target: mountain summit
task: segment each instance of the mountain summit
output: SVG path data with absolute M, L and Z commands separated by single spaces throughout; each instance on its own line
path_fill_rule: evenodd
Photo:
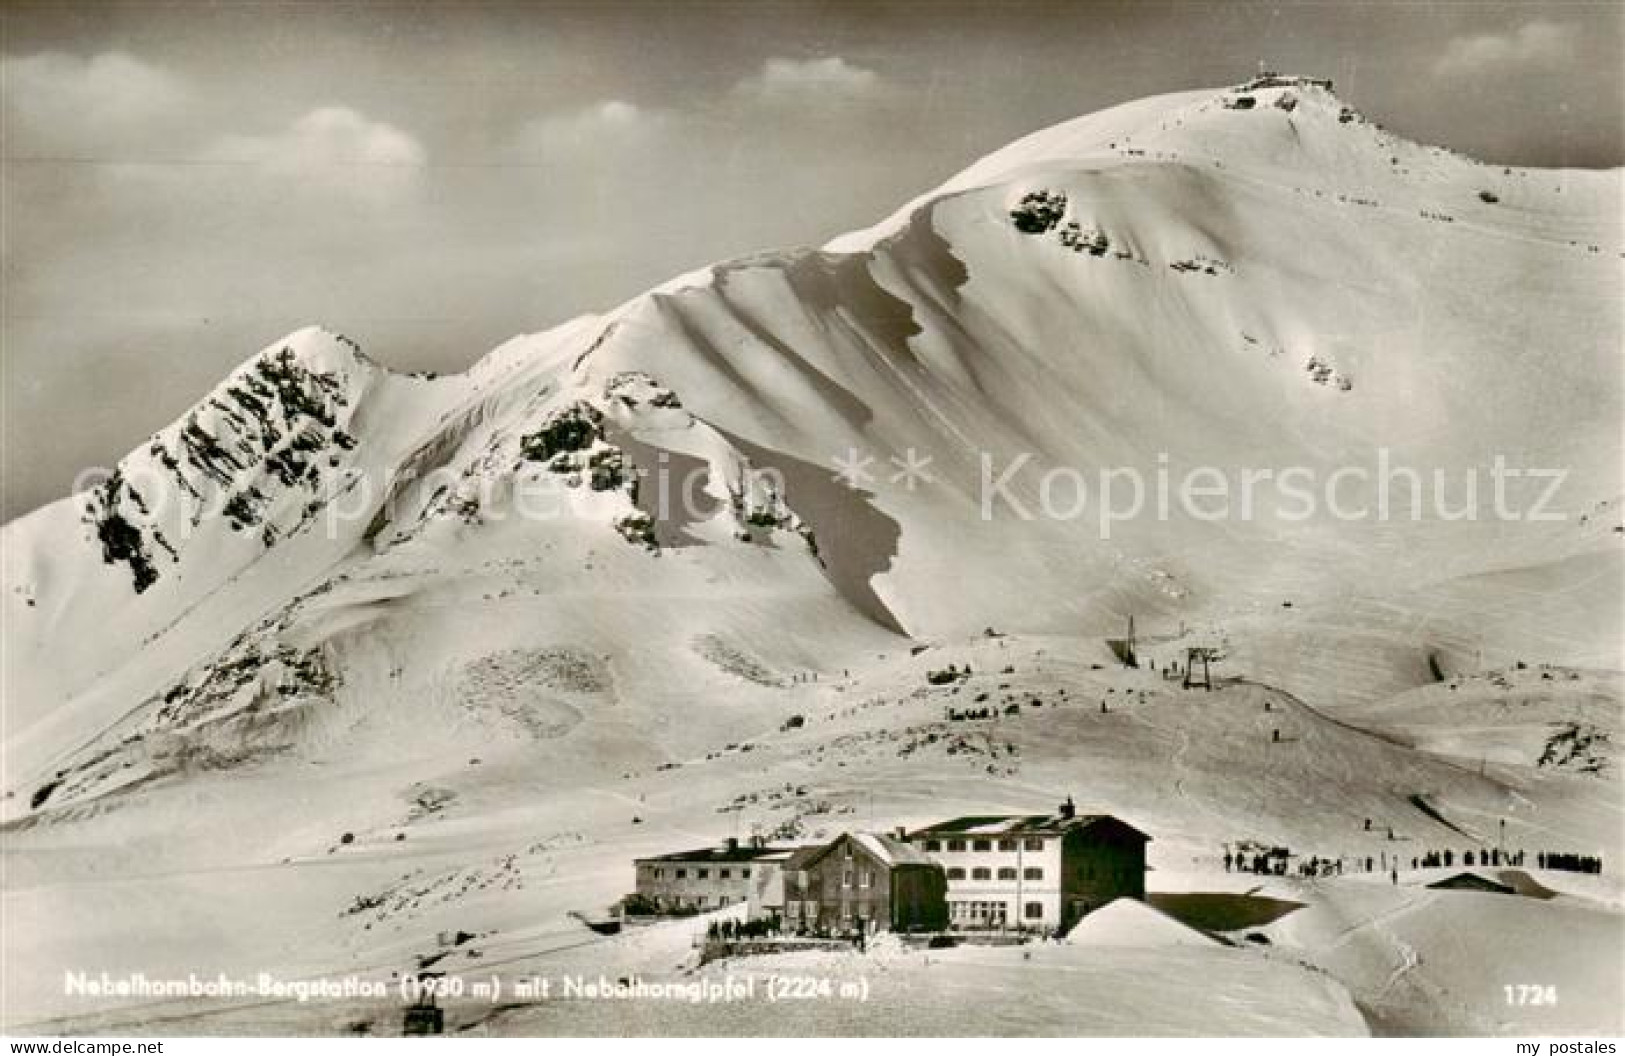
M 1063 1033 L 1618 1033 L 1618 891 L 1550 868 L 1537 847 L 1618 860 L 1621 524 L 1621 172 L 1510 170 L 1407 142 L 1363 119 L 1319 81 L 1270 75 L 1233 88 L 1149 98 L 1038 132 L 997 152 L 863 232 L 699 269 L 603 313 L 503 344 L 458 377 L 398 376 L 331 331 L 304 329 L 262 350 L 93 488 L 6 525 L 0 538 L 6 949 L 0 1028 L 78 1034 L 185 1021 L 213 1033 L 393 1030 L 396 984 L 416 966 L 476 977 L 661 978 L 690 953 L 695 921 L 668 921 L 606 939 L 580 926 L 632 886 L 632 860 L 748 836 L 786 845 L 961 816 L 1032 814 L 1070 795 L 1143 831 L 1159 911 L 1240 928 L 1229 945 L 1163 942 L 1130 919 L 1107 960 L 1083 944 L 916 954 L 870 948 L 886 967 L 853 1030 L 985 1033 L 989 1006 L 956 998 L 999 974 L 1027 1029 Z M 98 972 L 111 979 L 368 977 L 390 1001 L 91 1001 L 62 981 Z M 452 1002 L 454 1029 L 624 1034 L 627 1002 Z M 1540 876 L 1500 869 L 1493 884 L 1551 899 L 1430 889 L 1430 848 L 1526 849 Z M 716 1032 L 701 1005 L 641 1003 L 640 1031 Z M 737 1003 L 726 1030 L 782 1033 L 787 1005 Z M 1488 963 L 1563 999 L 1512 1010 Z M 1287 860 L 1288 850 L 1315 877 L 1228 872 Z M 1196 656 L 1213 677 L 1197 691 L 1173 667 Z
M 661 717 L 635 737 L 639 752 L 670 752 L 678 718 L 709 707 L 732 683 L 774 684 L 791 669 L 839 670 L 907 640 L 1001 631 L 1105 636 L 1129 617 L 1243 629 L 1266 668 L 1314 647 L 1301 632 L 1261 620 L 1289 599 L 1367 643 L 1347 663 L 1379 671 L 1354 697 L 1399 690 L 1423 675 L 1427 656 L 1508 657 L 1534 632 L 1564 661 L 1618 665 L 1619 624 L 1544 606 L 1485 614 L 1484 597 L 1508 577 L 1586 598 L 1618 572 L 1620 368 L 1620 173 L 1497 168 L 1395 137 L 1342 104 L 1323 80 L 1267 75 L 1237 87 L 1145 99 L 1047 129 L 997 151 L 877 225 L 826 244 L 721 263 L 676 279 L 611 311 L 504 344 L 460 377 L 395 376 L 340 336 L 311 328 L 272 344 L 122 463 L 104 483 L 4 527 L 6 817 L 92 800 L 169 774 L 351 739 L 380 722 L 413 751 L 439 751 L 458 699 L 536 677 L 536 655 Z M 1378 461 L 1448 480 L 1452 503 L 1483 513 L 1489 492 L 1462 497 L 1465 476 L 1494 462 L 1563 471 L 1548 521 L 1455 517 L 1409 508 L 1384 522 L 1293 516 L 1277 502 L 1219 519 L 1179 507 L 1116 520 L 1104 515 L 1131 493 L 1091 493 L 1101 474 L 1304 469 L 1321 477 Z M 1395 618 L 1367 601 L 1396 595 L 1425 619 Z M 1368 481 L 1342 493 L 1349 508 L 1379 501 Z M 537 722 L 548 731 L 589 721 L 574 711 Z

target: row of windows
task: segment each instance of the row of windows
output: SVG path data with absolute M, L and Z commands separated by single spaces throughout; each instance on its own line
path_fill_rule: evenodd
M 974 839 L 969 841 L 962 839 L 950 839 L 945 842 L 945 849 L 949 852 L 963 852 L 967 849 L 978 852 L 987 852 L 996 849 L 1005 852 L 1012 852 L 1018 850 L 1018 840 L 1011 838 L 1002 838 L 995 841 L 988 839 Z M 1027 851 L 1038 852 L 1044 850 L 1045 840 L 1041 837 L 1027 837 L 1020 841 L 1021 848 Z M 937 839 L 927 839 L 923 845 L 926 852 L 942 852 L 944 848 L 944 841 Z
M 1008 918 L 1009 908 L 1004 902 L 992 901 L 957 901 L 949 903 L 950 919 L 957 921 L 967 921 L 985 924 L 1001 924 Z M 1042 919 L 1044 915 L 1044 907 L 1042 902 L 1030 901 L 1023 904 L 1023 917 L 1028 920 Z
M 969 870 L 969 878 L 973 880 L 985 881 L 994 879 L 994 871 L 987 867 L 976 867 Z M 1044 872 L 1041 867 L 1026 867 L 1021 872 L 1021 879 L 1029 881 L 1042 881 Z M 1013 881 L 1017 879 L 1017 870 L 1012 867 L 999 867 L 997 871 L 997 879 L 1003 881 Z M 946 879 L 951 880 L 966 880 L 967 870 L 962 867 L 948 867 L 946 871 Z
M 869 889 L 875 887 L 875 871 L 871 868 L 856 869 L 849 864 L 842 872 L 841 887 Z M 806 870 L 799 870 L 790 876 L 795 888 L 806 889 L 812 886 L 812 873 Z
M 696 868 L 695 873 L 696 878 L 702 880 L 710 878 L 710 870 L 706 868 Z M 689 869 L 679 867 L 674 869 L 674 878 L 679 879 L 687 879 Z M 718 878 L 726 880 L 732 877 L 732 870 L 727 868 L 718 869 Z M 665 867 L 654 867 L 653 872 L 654 879 L 664 879 L 666 872 Z M 751 874 L 750 868 L 742 868 L 738 871 L 740 878 L 748 879 Z
M 680 896 L 660 897 L 655 900 L 657 905 L 661 910 L 676 909 L 704 909 L 711 908 L 713 904 L 709 896 L 700 895 L 691 897 Z M 714 903 L 715 907 L 725 907 L 734 903 L 734 899 L 727 895 L 717 896 Z
M 791 921 L 814 920 L 819 916 L 821 904 L 818 900 L 792 900 L 786 901 L 786 918 Z M 858 908 L 851 902 L 840 902 L 839 913 L 842 920 L 850 922 L 859 915 Z

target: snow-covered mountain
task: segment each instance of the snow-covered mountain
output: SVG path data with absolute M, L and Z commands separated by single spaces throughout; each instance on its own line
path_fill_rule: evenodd
M 1465 471 L 1504 456 L 1512 466 L 1568 469 L 1553 508 L 1573 519 L 1619 497 L 1618 174 L 1497 169 L 1399 140 L 1359 118 L 1316 82 L 1272 78 L 1257 86 L 1148 99 L 1038 133 L 990 156 L 874 228 L 810 249 L 725 263 L 676 280 L 607 314 L 504 345 L 464 376 L 430 380 L 392 375 L 339 335 L 303 330 L 261 353 L 122 464 L 107 483 L 5 527 L 7 774 L 36 784 L 78 752 L 144 730 L 190 724 L 249 703 L 199 699 L 197 682 L 223 663 L 284 701 L 343 672 L 335 634 L 387 614 L 327 597 L 338 584 L 389 575 L 396 604 L 505 560 L 533 568 L 542 607 L 563 606 L 561 595 L 669 594 L 716 566 L 766 592 L 799 581 L 831 612 L 850 605 L 854 641 L 1000 629 L 1105 633 L 1132 612 L 1193 619 L 1256 598 L 1298 599 L 1421 588 L 1544 562 L 1561 582 L 1590 580 L 1620 553 L 1606 509 L 1592 527 L 1421 522 L 1289 525 L 1265 511 L 1256 523 L 1142 516 L 1100 539 L 1099 496 L 1082 506 L 1057 478 L 1046 518 L 1039 488 L 1048 469 L 1171 468 L 1374 465 L 1380 447 L 1396 465 L 1446 471 L 1457 503 Z M 704 463 L 703 523 L 646 523 L 632 494 L 637 473 Z M 551 478 L 573 485 L 565 516 L 541 524 L 514 511 L 514 494 Z M 1618 624 L 1585 613 L 1590 629 L 1563 659 L 1599 660 L 1617 641 Z M 830 473 L 846 453 L 875 458 L 873 488 L 844 488 Z M 931 459 L 916 487 L 887 482 L 910 451 Z M 726 591 L 690 591 L 695 608 L 727 608 Z M 781 496 L 751 483 L 766 468 L 790 483 Z M 465 601 L 470 624 L 503 604 Z M 321 607 L 324 627 L 298 627 L 301 611 Z
M 139 450 L 104 484 L 4 526 L 4 814 L 14 839 L 58 840 L 111 810 L 138 812 L 228 770 L 263 791 L 340 761 L 348 774 L 338 801 L 315 795 L 293 815 L 258 818 L 256 862 L 316 853 L 344 813 L 352 827 L 385 826 L 402 793 L 478 756 L 526 795 L 598 781 L 702 756 L 777 729 L 833 680 L 855 701 L 871 677 L 892 688 L 909 648 L 998 632 L 1096 654 L 1129 616 L 1173 657 L 1179 632 L 1224 645 L 1233 670 L 1336 712 L 1519 661 L 1620 670 L 1621 173 L 1494 167 L 1398 138 L 1351 111 L 1321 81 L 1272 77 L 1234 88 L 1149 98 L 1045 130 L 994 153 L 872 228 L 808 248 L 726 262 L 680 277 L 609 312 L 505 343 L 460 377 L 397 376 L 336 333 L 305 329 L 267 348 Z M 1385 520 L 1298 516 L 1266 488 L 1252 516 L 1204 517 L 1178 507 L 1102 525 L 1095 485 L 1101 469 L 1179 476 L 1197 466 L 1331 474 L 1383 464 L 1442 474 L 1452 518 L 1431 507 Z M 1550 497 L 1544 476 L 1513 479 L 1509 501 L 1562 519 L 1495 519 L 1487 468 L 1495 463 L 1564 472 Z M 1313 827 L 1236 802 L 1219 813 L 1299 836 Z M 1377 506 L 1369 480 L 1339 491 L 1343 507 Z M 754 784 L 804 781 L 805 762 L 784 763 Z M 1450 785 L 1486 812 L 1496 793 Z M 1013 799 L 989 764 L 990 795 Z

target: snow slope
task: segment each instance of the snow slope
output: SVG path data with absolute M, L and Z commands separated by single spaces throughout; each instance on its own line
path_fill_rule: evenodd
M 1089 915 L 1067 934 L 1065 941 L 1074 945 L 1113 947 L 1210 946 L 1214 943 L 1201 933 L 1136 900 L 1121 898 Z

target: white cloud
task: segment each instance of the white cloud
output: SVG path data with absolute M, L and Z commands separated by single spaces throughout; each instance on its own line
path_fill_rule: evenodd
M 598 104 L 591 112 L 594 119 L 602 124 L 625 127 L 645 119 L 645 115 L 635 105 L 619 100 L 609 100 Z
M 156 129 L 179 116 L 189 99 L 188 89 L 178 77 L 122 52 L 107 52 L 89 58 L 58 52 L 0 59 L 0 89 L 6 134 L 14 153 L 76 151 L 98 154 L 146 141 Z
M 1505 33 L 1464 36 L 1453 39 L 1433 66 L 1436 75 L 1448 77 L 1472 77 L 1539 67 L 1557 68 L 1571 59 L 1579 43 L 1579 27 L 1537 20 Z
M 274 135 L 224 135 L 203 150 L 205 160 L 258 166 L 270 175 L 313 188 L 354 194 L 362 198 L 391 200 L 417 184 L 419 172 L 427 162 L 427 152 L 416 138 L 392 125 L 373 120 L 348 107 L 328 106 L 308 112 Z
M 520 129 L 515 141 L 517 152 L 526 157 L 542 157 L 587 151 L 598 151 L 639 142 L 664 127 L 668 116 L 662 112 L 649 110 L 618 98 L 596 102 L 581 109 L 565 113 L 548 115 L 529 122 Z
M 427 158 L 424 149 L 412 136 L 386 123 L 374 121 L 347 107 L 322 107 L 295 120 L 287 129 L 269 136 L 226 136 L 217 141 L 205 152 L 211 159 L 260 163 L 293 171 L 325 166 L 422 166 Z
M 851 64 L 838 55 L 824 58 L 805 60 L 777 57 L 766 59 L 760 72 L 742 80 L 734 87 L 737 95 L 769 104 L 846 101 L 870 97 L 882 89 L 885 82 L 874 71 Z

